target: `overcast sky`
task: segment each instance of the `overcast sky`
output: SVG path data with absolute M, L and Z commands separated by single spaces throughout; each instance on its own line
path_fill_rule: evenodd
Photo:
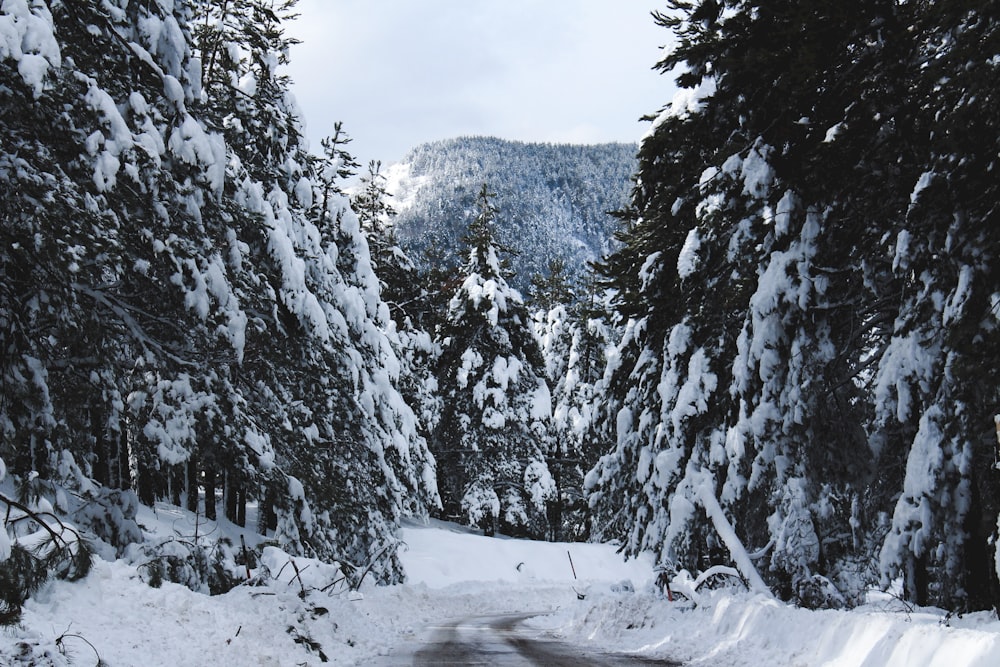
M 656 0 L 299 0 L 299 19 L 289 25 L 288 34 L 304 42 L 292 49 L 289 73 L 294 82 L 293 91 L 305 116 L 312 151 L 319 152 L 319 139 L 332 133 L 333 122 L 340 120 L 353 140 L 349 149 L 364 166 L 371 158 L 393 163 L 419 143 L 467 135 L 489 135 L 529 141 L 584 143 L 639 140 L 649 126 L 638 118 L 656 112 L 673 98 L 671 79 L 652 70 L 670 33 L 654 24 L 650 13 L 666 4 Z

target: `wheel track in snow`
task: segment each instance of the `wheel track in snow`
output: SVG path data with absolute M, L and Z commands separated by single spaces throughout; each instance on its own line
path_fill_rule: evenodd
M 680 663 L 667 660 L 658 660 L 636 656 L 595 652 L 551 639 L 539 632 L 526 629 L 521 624 L 527 619 L 545 614 L 546 612 L 525 613 L 468 617 L 428 628 L 432 633 L 426 643 L 410 656 L 399 656 L 386 660 L 382 665 L 412 665 L 423 667 L 446 665 L 488 665 L 492 667 L 508 667 L 528 665 L 551 667 L 623 667 L 627 665 L 658 665 L 679 667 Z

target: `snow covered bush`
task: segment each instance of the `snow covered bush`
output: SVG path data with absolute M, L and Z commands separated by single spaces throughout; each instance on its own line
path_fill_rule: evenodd
M 238 550 L 227 538 L 209 539 L 190 536 L 175 536 L 169 538 L 133 545 L 125 557 L 137 567 L 151 587 L 158 588 L 166 581 L 179 584 L 197 592 L 214 595 L 222 594 L 247 581 L 246 573 L 251 566 L 250 561 L 257 562 L 260 554 Z
M 52 577 L 75 580 L 86 576 L 90 571 L 93 553 L 89 544 L 72 525 L 61 520 L 57 515 L 50 499 L 45 497 L 32 485 L 33 479 L 27 479 L 21 485 L 17 499 L 6 493 L 11 486 L 9 482 L 0 486 L 0 503 L 3 507 L 4 517 L 0 533 L 0 626 L 16 624 L 19 620 L 24 602 Z M 6 466 L 0 458 L 0 484 L 6 476 Z

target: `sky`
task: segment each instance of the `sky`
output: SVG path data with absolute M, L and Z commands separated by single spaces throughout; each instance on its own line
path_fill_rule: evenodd
M 289 24 L 287 33 L 302 42 L 292 48 L 288 73 L 293 81 L 293 92 L 303 112 L 312 152 L 320 152 L 319 139 L 332 134 L 334 122 L 341 121 L 352 142 L 348 149 L 363 166 L 375 158 L 386 164 L 400 160 L 410 148 L 425 142 L 462 136 L 487 135 L 526 141 L 585 143 L 639 140 L 650 125 L 639 118 L 656 113 L 673 98 L 672 79 L 652 69 L 671 33 L 653 22 L 651 12 L 666 6 L 657 0 L 300 0 L 297 10 L 300 17 Z

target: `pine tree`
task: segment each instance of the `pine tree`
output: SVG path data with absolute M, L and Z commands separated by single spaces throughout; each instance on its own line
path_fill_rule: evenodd
M 951 4 L 919 3 L 902 14 L 911 46 L 904 71 L 907 102 L 896 119 L 910 161 L 898 176 L 902 210 L 887 230 L 882 256 L 887 291 L 898 305 L 893 322 L 887 326 L 874 385 L 874 438 L 885 466 L 894 466 L 902 480 L 893 497 L 892 522 L 880 552 L 883 584 L 901 575 L 908 600 L 952 608 L 995 608 L 1000 602 L 995 541 L 1000 503 L 1000 488 L 990 415 L 995 412 L 999 382 L 996 365 L 981 362 L 998 354 L 996 247 L 1000 247 L 996 206 L 997 129 L 1000 122 L 995 106 L 1000 76 L 993 54 L 1000 43 L 1000 14 L 966 3 Z
M 485 184 L 479 194 L 479 211 L 466 236 L 470 254 L 464 268 L 465 279 L 451 299 L 436 376 L 442 408 L 430 441 L 437 461 L 443 514 L 483 528 L 490 535 L 497 529 L 510 533 L 541 536 L 545 526 L 545 504 L 553 492 L 553 482 L 545 461 L 551 404 L 542 361 L 521 296 L 510 288 L 503 273 L 493 230 L 496 212 Z
M 202 313 L 198 285 L 188 267 L 213 267 L 213 237 L 204 222 L 219 213 L 224 171 L 222 141 L 202 126 L 189 107 L 199 83 L 192 72 L 186 7 L 163 4 L 23 3 L 5 3 L 1 19 L 16 32 L 5 32 L 0 59 L 4 136 L 0 157 L 2 180 L 3 288 L 0 315 L 4 353 L 0 452 L 25 493 L 25 508 L 57 496 L 61 484 L 75 492 L 70 496 L 107 510 L 109 518 L 95 520 L 91 537 L 106 540 L 120 553 L 129 541 L 141 538 L 138 528 L 124 529 L 134 513 L 134 494 L 102 490 L 89 479 L 156 495 L 169 465 L 188 459 L 196 427 L 185 415 L 175 422 L 179 405 L 209 402 L 205 377 L 191 378 L 194 368 L 209 368 L 221 357 L 233 355 L 230 334 L 238 336 L 239 323 L 221 335 L 216 328 L 226 313 Z M 148 411 L 141 408 L 156 389 L 164 400 Z M 230 290 L 220 274 L 211 289 L 216 297 Z M 170 432 L 156 429 L 167 419 Z
M 297 111 L 277 67 L 286 59 L 290 42 L 280 26 L 294 3 L 247 2 L 204 3 L 201 37 L 206 91 L 230 146 L 229 166 L 235 189 L 235 203 L 244 210 L 239 227 L 227 232 L 241 244 L 251 271 L 243 298 L 257 314 L 252 356 L 240 366 L 253 380 L 241 389 L 265 428 L 260 442 L 273 452 L 273 467 L 262 469 L 260 500 L 277 537 L 290 549 L 355 565 L 359 574 L 371 563 L 377 580 L 396 581 L 403 575 L 395 552 L 395 527 L 403 512 L 422 514 L 434 500 L 433 463 L 411 413 L 395 388 L 399 365 L 387 333 L 388 311 L 380 296 L 369 247 L 339 182 L 354 167 L 341 128 L 324 144 L 325 159 L 306 155 Z
M 535 332 L 540 344 L 552 396 L 551 447 L 547 455 L 547 461 L 556 485 L 556 494 L 549 503 L 549 526 L 553 540 L 588 538 L 589 534 L 589 514 L 583 491 L 584 474 L 597 464 L 602 440 L 595 438 L 593 412 L 602 402 L 597 386 L 602 377 L 606 361 L 605 350 L 611 343 L 611 332 L 602 318 L 603 314 L 581 299 L 573 303 L 555 303 L 546 311 L 539 311 L 535 317 Z
M 3 253 L 0 319 L 3 346 L 0 456 L 11 463 L 11 474 L 51 490 L 55 482 L 71 484 L 80 494 L 107 495 L 90 481 L 134 489 L 146 503 L 165 497 L 211 516 L 220 482 L 227 516 L 243 525 L 247 500 L 259 500 L 263 526 L 289 549 L 355 564 L 359 575 L 370 564 L 380 582 L 403 576 L 394 548 L 396 524 L 404 511 L 422 515 L 435 500 L 433 462 L 396 387 L 399 365 L 388 336 L 388 315 L 358 222 L 342 192 L 324 190 L 322 168 L 342 172 L 347 163 L 320 164 L 305 152 L 298 112 L 279 69 L 290 45 L 281 28 L 294 2 L 199 0 L 187 3 L 5 3 L 2 19 L 32 35 L 4 33 L 0 61 L 3 144 L 0 158 Z
M 558 305 L 570 305 L 573 300 L 573 286 L 570 278 L 567 274 L 566 262 L 562 258 L 558 257 L 549 261 L 546 274 L 536 274 L 531 278 L 530 303 L 531 308 L 548 310 Z
M 381 172 L 381 162 L 372 160 L 369 164 L 367 174 L 361 178 L 360 189 L 351 199 L 351 207 L 357 214 L 370 249 L 376 272 L 380 281 L 382 298 L 390 308 L 390 315 L 399 328 L 404 326 L 407 319 L 412 319 L 409 311 L 415 296 L 416 268 L 399 246 L 392 220 L 396 213 L 389 201 L 390 196 L 386 188 L 386 178 Z
M 964 347 L 993 346 L 988 297 L 971 286 L 995 272 L 982 250 L 993 243 L 991 214 L 966 187 L 983 188 L 991 152 L 957 141 L 949 123 L 970 108 L 968 90 L 991 91 L 997 68 L 975 64 L 969 44 L 995 39 L 995 20 L 958 7 L 945 12 L 929 3 L 706 3 L 677 3 L 657 20 L 677 33 L 678 45 L 659 66 L 683 66 L 681 95 L 661 115 L 640 151 L 640 174 L 622 235 L 623 248 L 602 264 L 627 329 L 610 366 L 609 402 L 600 426 L 617 444 L 589 477 L 594 508 L 612 534 L 623 536 L 630 551 L 653 547 L 665 562 L 689 568 L 735 556 L 718 551 L 715 530 L 698 508 L 710 494 L 719 500 L 746 547 L 770 546 L 765 577 L 782 596 L 812 605 L 837 604 L 859 587 L 859 568 L 876 556 L 886 526 L 879 520 L 895 506 L 894 523 L 880 550 L 883 584 L 902 574 L 910 599 L 954 606 L 966 604 L 965 588 L 944 582 L 990 578 L 988 542 L 995 516 L 995 492 L 971 462 L 989 459 L 953 380 L 961 367 L 964 386 L 988 387 L 967 396 L 983 410 L 996 378 L 972 369 L 953 342 L 966 335 Z M 983 132 L 994 120 L 987 113 L 974 121 Z M 949 67 L 969 72 L 952 85 Z

